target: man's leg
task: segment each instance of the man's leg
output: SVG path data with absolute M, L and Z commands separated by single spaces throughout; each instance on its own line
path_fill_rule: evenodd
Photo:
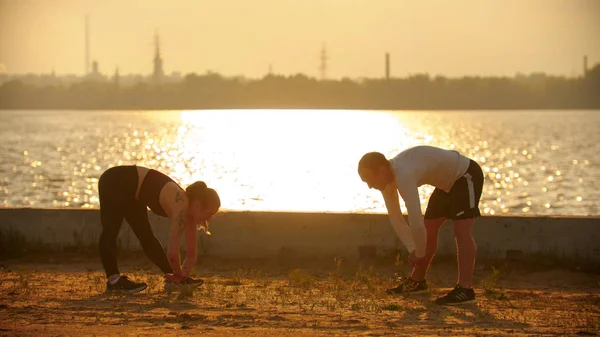
M 458 273 L 458 285 L 464 288 L 472 288 L 472 284 L 474 269 L 476 258 L 476 244 L 472 232 L 475 219 L 471 219 L 453 220 L 453 225 L 457 251 Z
M 484 178 L 483 173 L 479 165 L 473 161 L 471 161 L 467 172 L 455 182 L 450 192 L 451 197 L 450 208 L 452 216 L 457 252 L 458 274 L 458 284 L 448 294 L 435 300 L 435 303 L 442 305 L 455 305 L 476 302 L 475 295 L 473 288 L 473 276 L 476 257 L 476 246 L 473 234 L 473 227 L 476 217 L 480 216 L 480 212 L 478 206 L 483 186 Z
M 427 271 L 431 262 L 432 261 L 437 249 L 438 236 L 439 230 L 444 223 L 445 223 L 447 219 L 445 216 L 441 218 L 433 219 L 425 219 L 424 222 L 426 228 L 427 234 L 425 261 L 422 265 L 414 267 L 411 274 L 410 278 L 415 281 L 420 281 L 425 279 Z

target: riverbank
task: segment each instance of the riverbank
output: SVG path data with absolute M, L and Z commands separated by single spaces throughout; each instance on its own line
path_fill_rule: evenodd
M 394 259 L 398 254 L 405 257 L 406 251 L 393 231 L 386 214 L 263 212 L 225 212 L 216 216 L 211 223 L 212 236 L 199 235 L 198 248 L 200 256 L 223 258 L 285 259 L 290 258 L 317 258 L 330 259 L 337 257 L 353 260 L 368 258 Z M 478 258 L 522 260 L 528 257 L 543 255 L 551 259 L 561 259 L 600 262 L 600 217 L 490 216 L 483 216 L 475 223 L 474 234 L 478 247 Z M 99 209 L 50 209 L 4 208 L 0 210 L 0 257 L 19 257 L 35 251 L 46 250 L 63 251 L 94 250 L 101 230 Z M 437 256 L 454 256 L 456 252 L 451 223 L 447 223 L 440 232 Z M 119 249 L 125 251 L 140 250 L 139 242 L 128 226 L 123 226 L 119 239 Z M 150 212 L 149 217 L 155 233 L 161 242 L 167 242 L 169 221 Z
M 165 290 L 157 268 L 146 259 L 121 258 L 120 263 L 121 271 L 136 280 L 149 283 L 147 290 L 135 295 L 113 295 L 104 293 L 105 281 L 99 261 L 95 258 L 69 263 L 28 263 L 18 259 L 5 261 L 0 269 L 0 335 L 39 336 L 53 335 L 194 336 L 199 334 L 211 336 L 248 336 L 252 335 L 303 336 L 347 335 L 352 336 L 442 335 L 481 336 L 597 335 L 600 331 L 600 287 L 598 275 L 575 272 L 559 268 L 547 268 L 535 271 L 519 268 L 496 267 L 480 264 L 475 273 L 477 303 L 458 307 L 440 307 L 430 301 L 450 290 L 456 279 L 455 263 L 435 263 L 429 275 L 430 293 L 421 295 L 387 296 L 384 290 L 394 284 L 394 274 L 407 275 L 407 266 L 352 264 L 330 260 L 328 264 L 304 264 L 301 268 L 270 263 L 258 265 L 242 260 L 226 261 L 210 258 L 202 258 L 195 271 L 207 282 L 195 291 L 183 288 L 169 292 Z

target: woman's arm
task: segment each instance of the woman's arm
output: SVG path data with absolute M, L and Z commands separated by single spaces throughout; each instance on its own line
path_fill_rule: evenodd
M 195 265 L 197 258 L 197 229 L 194 223 L 186 223 L 185 228 L 186 256 L 182 268 L 184 276 L 189 276 L 192 270 Z
M 173 269 L 173 273 L 177 275 L 182 273 L 179 248 L 180 246 L 180 240 L 186 226 L 188 205 L 187 198 L 183 192 L 177 191 L 175 198 L 175 202 L 172 211 L 171 224 L 169 234 L 169 242 L 167 251 L 167 255 L 169 263 Z

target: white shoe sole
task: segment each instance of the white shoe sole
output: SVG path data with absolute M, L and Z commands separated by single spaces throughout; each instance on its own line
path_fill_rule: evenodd
M 139 287 L 131 289 L 106 289 L 105 293 L 123 293 L 132 294 L 145 290 L 147 287 L 147 285 L 144 285 Z
M 454 303 L 437 304 L 439 305 L 448 306 L 457 306 L 467 304 L 472 304 L 477 302 L 477 300 L 475 299 L 467 301 L 462 302 Z
M 142 285 L 144 286 L 141 286 L 137 288 L 126 290 L 124 291 L 130 294 L 132 294 L 145 290 L 147 287 L 147 285 Z
M 186 288 L 190 289 L 196 289 L 200 287 L 202 285 L 200 284 L 181 284 L 169 283 L 164 285 L 164 289 L 167 291 L 168 291 L 178 290 Z
M 425 289 L 423 290 L 413 291 L 395 292 L 385 292 L 389 295 L 404 295 L 417 294 L 421 294 L 428 293 L 429 291 L 429 289 Z

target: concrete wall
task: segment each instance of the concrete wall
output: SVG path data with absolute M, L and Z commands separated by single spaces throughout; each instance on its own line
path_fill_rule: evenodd
M 248 212 L 229 212 L 218 215 L 211 223 L 212 236 L 200 235 L 198 244 L 200 254 L 227 258 L 324 257 L 342 256 L 348 258 L 392 254 L 399 249 L 405 252 L 391 227 L 386 214 Z M 600 261 L 600 217 L 553 217 L 487 216 L 477 220 L 474 230 L 479 257 L 504 258 L 508 250 L 522 251 L 525 255 L 538 252 L 549 252 L 567 257 L 578 256 Z M 96 244 L 101 229 L 99 211 L 94 209 L 6 209 L 0 209 L 0 230 L 6 240 L 9 231 L 21 233 L 27 241 L 42 242 L 56 248 Z M 437 255 L 456 254 L 451 226 L 449 222 L 441 229 Z M 163 244 L 167 243 L 169 220 L 149 213 L 149 217 L 155 233 Z M 132 250 L 140 249 L 138 241 L 125 222 L 120 237 L 121 247 Z

